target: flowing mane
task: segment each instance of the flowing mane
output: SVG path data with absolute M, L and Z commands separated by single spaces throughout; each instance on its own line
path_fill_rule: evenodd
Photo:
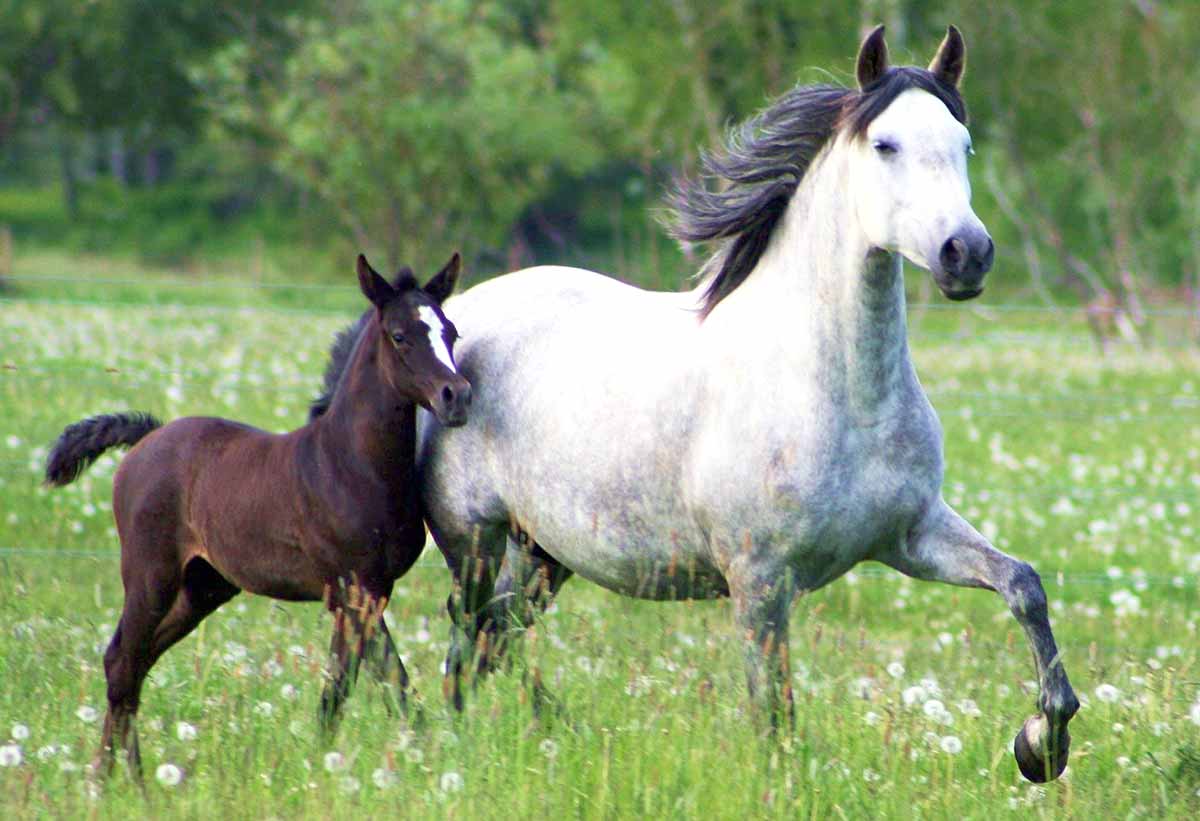
M 681 180 L 668 198 L 668 229 L 675 239 L 690 242 L 721 242 L 697 275 L 707 282 L 700 311 L 704 318 L 751 273 L 766 248 L 773 231 L 811 163 L 829 139 L 843 129 L 856 138 L 862 137 L 870 123 L 905 90 L 914 88 L 927 91 L 943 102 L 958 121 L 967 124 L 966 106 L 957 88 L 924 69 L 909 66 L 889 68 L 878 80 L 861 90 L 829 85 L 796 86 L 758 114 L 732 129 L 722 150 L 703 154 L 701 175 Z M 726 183 L 724 188 L 710 188 L 709 180 Z

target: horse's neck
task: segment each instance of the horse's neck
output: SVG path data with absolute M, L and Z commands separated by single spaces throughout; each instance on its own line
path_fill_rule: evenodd
M 835 148 L 827 149 L 814 161 L 785 212 L 754 272 L 710 316 L 726 309 L 725 323 L 766 329 L 768 350 L 761 351 L 760 358 L 776 379 L 782 368 L 813 375 L 820 380 L 822 392 L 844 398 L 855 421 L 870 423 L 887 414 L 912 370 L 907 343 L 904 289 L 900 257 L 871 247 L 858 224 L 848 197 L 844 153 Z
M 328 410 L 317 422 L 321 425 L 318 437 L 321 444 L 336 460 L 352 454 L 358 464 L 391 481 L 410 479 L 414 468 L 416 413 L 415 404 L 399 395 L 384 372 L 378 353 L 380 332 L 373 322 L 368 322 L 362 331 Z

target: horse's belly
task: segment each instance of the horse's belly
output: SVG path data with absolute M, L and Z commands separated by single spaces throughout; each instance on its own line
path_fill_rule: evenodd
M 519 527 L 555 559 L 579 575 L 606 588 L 627 595 L 655 600 L 670 599 L 711 598 L 728 593 L 723 575 L 713 563 L 706 541 L 686 512 L 675 505 L 649 503 L 639 499 L 602 494 L 590 499 L 579 493 L 588 483 L 573 486 L 575 498 L 555 503 L 543 494 L 540 501 L 516 502 L 511 509 Z

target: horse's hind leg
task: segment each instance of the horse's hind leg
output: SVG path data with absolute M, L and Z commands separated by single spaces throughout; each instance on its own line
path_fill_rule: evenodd
M 1025 631 L 1034 653 L 1040 685 L 1039 715 L 1026 721 L 1014 742 L 1014 753 L 1023 776 L 1038 783 L 1057 778 L 1066 767 L 1069 753 L 1069 736 L 1067 725 L 1079 708 L 1079 702 L 1069 683 L 1048 621 L 1046 596 L 1038 575 L 1029 564 L 1017 560 L 997 550 L 959 515 L 942 502 L 909 535 L 908 544 L 894 553 L 877 558 L 909 576 L 964 586 L 988 588 L 1000 593 Z
M 170 609 L 180 587 L 180 574 L 176 568 L 153 560 L 143 564 L 139 559 L 148 555 L 145 551 L 126 551 L 123 555 L 123 578 L 126 594 L 122 616 L 104 658 L 108 704 L 96 766 L 98 773 L 104 777 L 111 773 L 116 743 L 125 748 L 132 777 L 142 783 L 141 763 L 135 721 L 142 685 L 154 660 L 153 647 L 156 630 Z
M 183 583 L 166 615 L 155 630 L 150 655 L 150 665 L 154 664 L 166 650 L 185 637 L 205 618 L 240 592 L 239 588 L 226 580 L 204 559 L 197 557 L 190 560 L 183 571 Z
M 506 652 L 513 637 L 501 632 L 515 619 L 523 627 L 530 627 L 537 616 L 545 611 L 566 581 L 573 575 L 572 571 L 558 562 L 526 534 L 519 532 L 515 538 L 509 537 L 505 561 L 496 580 L 494 595 L 482 628 L 489 633 L 489 644 L 494 650 L 489 661 L 494 665 Z

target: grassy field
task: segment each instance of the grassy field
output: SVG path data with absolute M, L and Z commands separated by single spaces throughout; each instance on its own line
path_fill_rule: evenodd
M 105 708 L 101 658 L 123 602 L 109 500 L 116 455 L 106 457 L 72 487 L 50 493 L 38 485 L 47 445 L 66 424 L 91 414 L 135 407 L 164 416 L 218 413 L 282 431 L 299 423 L 317 383 L 329 338 L 359 307 L 347 265 L 347 287 L 263 288 L 161 277 L 143 284 L 140 271 L 102 270 L 81 284 L 76 265 L 63 258 L 38 270 L 66 279 L 19 280 L 20 292 L 0 299 L 0 815 L 6 817 L 453 817 L 990 818 L 1006 815 L 1093 818 L 1142 816 L 1195 817 L 1200 811 L 1200 354 L 1161 317 L 1159 346 L 1100 357 L 1077 315 L 942 304 L 912 311 L 913 353 L 946 430 L 947 498 L 1003 548 L 1032 562 L 1045 580 L 1065 664 L 1085 705 L 1073 725 L 1073 758 L 1063 780 L 1041 788 L 1022 782 L 1010 753 L 1012 737 L 1035 703 L 1034 668 L 1023 635 L 997 595 L 909 581 L 882 567 L 867 566 L 798 602 L 791 623 L 797 730 L 776 746 L 759 741 L 748 718 L 743 673 L 727 602 L 658 604 L 626 600 L 576 580 L 533 631 L 512 670 L 481 683 L 461 717 L 448 711 L 440 689 L 448 578 L 434 549 L 399 583 L 387 617 L 419 694 L 420 722 L 388 718 L 376 686 L 363 679 L 332 749 L 317 745 L 315 717 L 330 623 L 320 608 L 239 596 L 154 668 L 143 697 L 140 730 L 148 787 L 144 798 L 121 772 L 102 790 L 87 774 Z M 536 667 L 562 704 L 554 718 L 534 720 L 523 679 Z

